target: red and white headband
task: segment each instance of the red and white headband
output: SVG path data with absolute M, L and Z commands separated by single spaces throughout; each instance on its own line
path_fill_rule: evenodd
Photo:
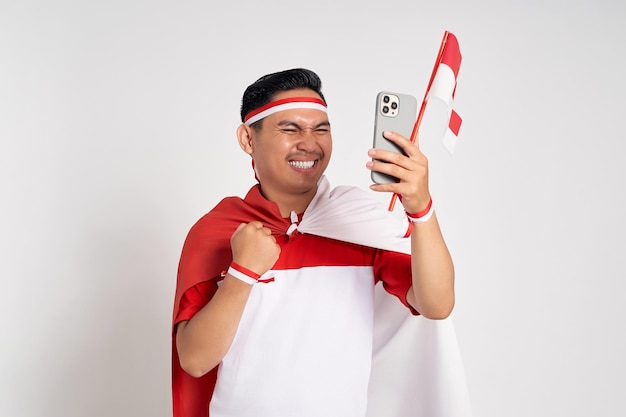
M 325 102 L 319 98 L 307 97 L 291 97 L 271 102 L 259 108 L 249 112 L 244 118 L 244 123 L 248 126 L 270 115 L 280 111 L 295 109 L 316 109 L 327 113 L 327 107 Z

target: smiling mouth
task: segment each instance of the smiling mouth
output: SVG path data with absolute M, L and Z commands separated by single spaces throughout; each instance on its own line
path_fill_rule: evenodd
M 314 161 L 289 161 L 289 164 L 294 167 L 300 169 L 309 169 L 313 167 L 316 164 L 317 160 L 312 160 Z

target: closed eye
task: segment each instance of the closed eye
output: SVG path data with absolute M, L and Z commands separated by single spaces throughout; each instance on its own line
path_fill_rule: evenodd
M 312 127 L 304 127 L 295 122 L 287 120 L 284 120 L 278 124 L 278 131 L 281 133 L 290 135 L 299 134 L 303 134 L 307 131 L 310 131 L 317 135 L 328 135 L 330 132 L 330 124 L 326 121 L 318 124 Z

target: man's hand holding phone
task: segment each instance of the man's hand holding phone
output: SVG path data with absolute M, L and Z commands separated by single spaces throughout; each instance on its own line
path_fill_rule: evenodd
M 428 183 L 428 159 L 420 150 L 418 144 L 412 142 L 407 138 L 396 132 L 384 131 L 383 136 L 401 149 L 403 153 L 377 148 L 373 148 L 368 151 L 368 156 L 373 159 L 367 162 L 366 167 L 372 171 L 380 173 L 397 178 L 397 182 L 390 182 L 379 184 L 373 184 L 369 187 L 374 191 L 396 193 L 401 196 L 401 201 L 406 211 L 410 213 L 416 213 L 424 209 L 428 204 L 431 198 Z

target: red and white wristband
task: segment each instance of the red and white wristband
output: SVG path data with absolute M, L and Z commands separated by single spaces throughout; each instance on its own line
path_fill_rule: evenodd
M 434 212 L 433 202 L 431 198 L 429 202 L 425 209 L 419 212 L 415 213 L 410 213 L 405 211 L 408 219 L 413 223 L 423 223 L 429 220 L 432 216 Z
M 248 284 L 252 285 L 256 284 L 261 276 L 258 274 L 234 262 L 232 262 L 227 272 L 230 275 Z

